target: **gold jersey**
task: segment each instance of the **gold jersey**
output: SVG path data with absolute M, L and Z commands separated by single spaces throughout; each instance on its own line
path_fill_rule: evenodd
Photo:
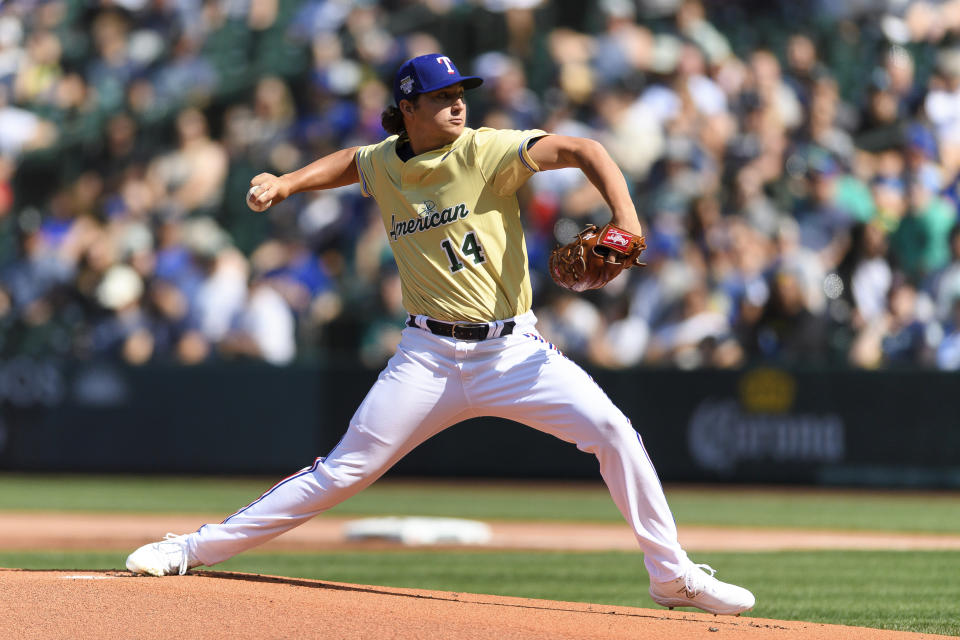
M 538 168 L 526 149 L 529 141 L 548 134 L 539 130 L 467 129 L 449 145 L 403 160 L 397 155 L 397 135 L 357 150 L 356 158 L 363 194 L 377 201 L 400 274 L 404 307 L 409 313 L 443 320 L 488 322 L 512 317 L 528 311 L 533 303 L 527 256 L 516 191 Z

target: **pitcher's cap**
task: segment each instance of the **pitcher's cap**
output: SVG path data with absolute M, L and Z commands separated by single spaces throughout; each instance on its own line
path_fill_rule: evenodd
M 450 58 L 438 53 L 415 57 L 405 62 L 396 73 L 394 81 L 394 96 L 397 106 L 402 99 L 409 99 L 418 94 L 427 93 L 462 82 L 465 89 L 472 89 L 483 83 L 482 78 L 475 76 L 462 76 Z

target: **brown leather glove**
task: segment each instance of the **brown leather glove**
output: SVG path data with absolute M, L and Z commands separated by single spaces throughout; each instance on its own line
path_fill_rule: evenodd
M 578 292 L 590 289 L 601 288 L 625 269 L 635 266 L 646 266 L 638 260 L 646 245 L 644 236 L 637 236 L 611 224 L 605 225 L 601 230 L 591 223 L 569 244 L 556 247 L 551 253 L 549 260 L 549 268 L 552 278 L 559 286 Z

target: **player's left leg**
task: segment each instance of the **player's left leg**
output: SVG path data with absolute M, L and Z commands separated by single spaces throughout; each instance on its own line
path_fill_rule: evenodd
M 597 457 L 602 475 L 614 501 L 636 535 L 651 579 L 651 594 L 656 601 L 667 606 L 694 606 L 716 613 L 738 613 L 753 607 L 753 596 L 745 590 L 718 581 L 702 571 L 688 559 L 677 539 L 676 526 L 655 470 L 639 435 L 629 421 L 586 372 L 538 335 L 533 328 L 520 328 L 514 335 L 490 345 L 478 344 L 476 358 L 478 365 L 465 389 L 473 406 L 482 406 L 491 414 L 517 421 L 575 444 L 580 449 Z M 487 352 L 496 364 L 492 367 L 482 363 Z M 671 589 L 670 597 L 660 597 L 660 590 Z M 674 585 L 681 595 L 673 597 Z
M 475 379 L 464 387 L 473 405 L 483 407 L 489 414 L 511 419 L 576 444 L 579 449 L 597 456 L 601 473 L 618 508 L 632 528 L 645 555 L 645 563 L 652 578 L 659 580 L 673 579 L 682 574 L 688 560 L 677 539 L 676 526 L 656 473 L 639 436 L 626 417 L 586 373 L 537 334 L 531 328 L 504 339 L 495 368 L 478 368 Z M 492 350 L 493 345 L 484 346 L 482 350 Z

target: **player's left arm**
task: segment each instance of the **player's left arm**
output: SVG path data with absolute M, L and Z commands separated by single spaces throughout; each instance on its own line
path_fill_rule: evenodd
M 604 147 L 599 142 L 586 138 L 556 135 L 548 135 L 536 139 L 528 149 L 528 153 L 541 170 L 549 170 L 572 167 L 579 168 L 599 191 L 610 208 L 614 225 L 636 235 L 642 235 L 642 229 L 623 174 Z

